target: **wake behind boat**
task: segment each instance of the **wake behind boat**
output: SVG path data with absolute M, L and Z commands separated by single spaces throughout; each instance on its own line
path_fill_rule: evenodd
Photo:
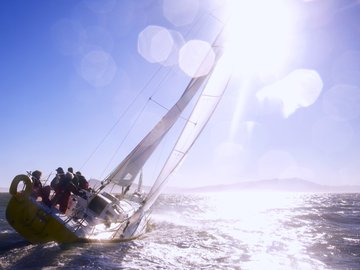
M 131 239 L 144 232 L 151 208 L 157 199 L 169 177 L 184 158 L 205 126 L 220 100 L 231 78 L 221 68 L 221 61 L 222 49 L 219 45 L 220 33 L 206 54 L 215 58 L 213 67 L 204 75 L 192 78 L 178 100 L 152 129 L 102 182 L 100 187 L 87 190 L 82 190 L 81 194 L 73 193 L 70 198 L 66 211 L 60 211 L 56 208 L 48 205 L 32 196 L 34 182 L 26 175 L 19 175 L 14 178 L 10 188 L 11 198 L 6 209 L 6 217 L 10 225 L 20 234 L 32 243 L 42 243 L 52 241 L 60 243 L 68 243 L 86 241 L 122 241 Z M 142 179 L 141 172 L 147 161 L 174 125 L 194 98 L 198 98 L 192 107 L 192 111 L 177 139 L 174 146 L 162 168 L 146 196 L 138 189 L 132 193 L 128 191 L 136 179 Z M 122 192 L 117 196 L 104 190 L 111 185 L 121 186 Z M 206 55 L 202 61 L 206 63 Z M 202 68 L 200 63 L 198 69 Z M 21 183 L 25 187 L 21 188 Z

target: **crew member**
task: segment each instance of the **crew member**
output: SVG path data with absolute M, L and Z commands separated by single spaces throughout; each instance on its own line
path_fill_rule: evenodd
M 42 173 L 41 171 L 37 170 L 36 170 L 31 174 L 31 178 L 33 182 L 33 196 L 36 200 L 39 197 L 41 197 L 43 203 L 48 206 L 50 207 L 51 205 L 50 198 L 49 200 L 50 190 L 51 190 L 50 186 L 43 186 L 40 179 L 41 179 Z

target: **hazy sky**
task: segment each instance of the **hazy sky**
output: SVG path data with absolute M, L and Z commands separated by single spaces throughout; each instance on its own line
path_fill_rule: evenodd
M 0 15 L 0 90 L 0 142 L 1 186 L 8 186 L 15 175 L 30 170 L 41 169 L 46 176 L 60 166 L 81 170 L 87 177 L 104 178 L 145 133 L 151 125 L 151 116 L 158 116 L 171 106 L 183 89 L 193 70 L 192 60 L 210 43 L 226 21 L 225 34 L 226 51 L 233 61 L 229 64 L 233 77 L 231 84 L 211 121 L 170 184 L 177 186 L 192 186 L 284 177 L 297 177 L 320 183 L 335 185 L 360 184 L 360 71 L 360 12 L 359 1 L 329 0 L 299 1 L 264 0 L 244 1 L 189 0 L 177 1 L 87 0 L 81 1 L 69 0 L 35 1 L 3 0 Z M 131 130 L 131 135 L 124 139 L 145 104 L 143 123 Z M 156 90 L 162 88 L 168 89 L 164 95 Z M 155 102 L 149 100 L 150 94 Z M 126 110 L 133 103 L 132 109 Z

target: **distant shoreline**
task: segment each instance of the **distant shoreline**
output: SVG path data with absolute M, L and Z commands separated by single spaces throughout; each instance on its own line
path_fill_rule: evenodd
M 273 179 L 253 181 L 239 182 L 234 183 L 230 184 L 218 185 L 212 185 L 200 187 L 190 188 L 181 188 L 171 187 L 165 188 L 165 191 L 192 193 L 201 193 L 224 192 L 288 192 L 311 193 L 360 193 L 360 185 L 345 185 L 333 186 L 323 185 L 297 178 L 290 178 L 288 179 Z
M 290 192 L 313 193 L 360 193 L 360 185 L 345 185 L 333 186 L 323 185 L 297 178 L 290 178 L 288 179 L 275 179 L 252 181 L 242 182 L 238 182 L 230 184 L 218 185 L 212 185 L 190 188 L 185 188 L 169 186 L 164 188 L 164 193 L 202 193 L 225 192 Z M 0 193 L 9 193 L 9 188 L 0 187 Z M 94 185 L 99 181 L 91 179 L 90 183 Z M 145 191 L 148 187 L 144 187 Z

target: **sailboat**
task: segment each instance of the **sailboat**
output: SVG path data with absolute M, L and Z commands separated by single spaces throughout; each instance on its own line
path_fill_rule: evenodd
M 152 208 L 162 191 L 165 184 L 187 154 L 211 117 L 229 83 L 230 76 L 219 76 L 225 73 L 221 69 L 222 49 L 219 45 L 219 36 L 213 43 L 211 48 L 215 54 L 215 63 L 207 75 L 192 78 L 180 97 L 161 119 L 133 149 L 113 170 L 101 183 L 98 188 L 83 191 L 83 196 L 72 194 L 70 199 L 71 203 L 65 213 L 61 213 L 57 208 L 47 206 L 40 200 L 32 197 L 33 183 L 29 175 L 23 174 L 15 176 L 10 187 L 11 198 L 7 206 L 6 213 L 7 221 L 19 234 L 32 243 L 44 243 L 52 241 L 59 243 L 90 242 L 97 241 L 126 241 L 134 238 L 144 233 Z M 145 193 L 141 191 L 142 175 L 142 169 L 153 153 L 190 104 L 192 104 L 191 113 L 175 142 L 173 148 L 149 191 Z M 122 187 L 122 192 L 116 196 L 107 190 L 109 185 L 116 185 Z M 126 192 L 137 178 L 140 183 L 134 193 Z

